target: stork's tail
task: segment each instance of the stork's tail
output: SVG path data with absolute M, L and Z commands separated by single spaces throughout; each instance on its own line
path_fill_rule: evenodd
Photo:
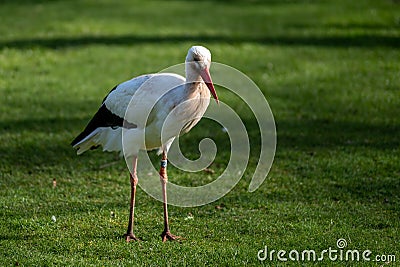
M 90 149 L 95 149 L 101 145 L 103 147 L 103 151 L 115 151 L 122 152 L 122 129 L 119 127 L 112 128 L 108 127 L 101 127 L 96 129 L 88 135 L 84 132 L 79 135 L 71 144 L 73 148 L 77 149 L 77 154 L 79 155 Z

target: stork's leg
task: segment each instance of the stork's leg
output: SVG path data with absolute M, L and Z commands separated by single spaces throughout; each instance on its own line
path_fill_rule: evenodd
M 130 173 L 131 194 L 130 207 L 129 223 L 128 224 L 127 234 L 125 235 L 126 239 L 127 242 L 134 241 L 138 241 L 139 239 L 135 236 L 133 232 L 134 218 L 134 210 L 135 202 L 136 188 L 138 181 L 136 170 L 137 166 L 137 156 L 134 156 L 133 159 L 132 173 Z
M 162 189 L 163 202 L 164 216 L 164 230 L 161 235 L 163 243 L 167 240 L 175 240 L 181 237 L 177 236 L 176 236 L 170 233 L 168 221 L 167 199 L 167 194 L 166 187 L 168 179 L 167 176 L 167 157 L 165 152 L 163 152 L 161 162 L 160 173 L 160 178 Z

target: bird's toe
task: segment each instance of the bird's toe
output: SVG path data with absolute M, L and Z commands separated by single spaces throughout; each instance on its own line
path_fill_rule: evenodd
M 168 231 L 165 231 L 161 234 L 162 242 L 168 241 L 166 240 L 173 241 L 177 240 L 181 238 L 182 237 L 178 236 L 172 234 Z
M 139 241 L 141 240 L 138 238 L 133 234 L 126 234 L 125 236 L 126 242 Z

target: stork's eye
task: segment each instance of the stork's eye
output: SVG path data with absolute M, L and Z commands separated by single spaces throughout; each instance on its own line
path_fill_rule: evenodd
M 200 61 L 200 58 L 198 57 L 194 57 L 194 61 L 196 61 L 196 62 Z

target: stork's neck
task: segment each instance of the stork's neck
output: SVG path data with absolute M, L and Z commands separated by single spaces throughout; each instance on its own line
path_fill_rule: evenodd
M 185 96 L 188 100 L 194 97 L 201 97 L 209 99 L 210 95 L 209 91 L 198 71 L 190 66 L 187 62 L 185 70 L 186 74 L 185 92 Z
M 194 82 L 196 83 L 198 82 L 202 82 L 202 79 L 199 73 L 192 67 L 187 63 L 186 62 L 185 70 L 186 80 L 186 84 L 190 84 Z

